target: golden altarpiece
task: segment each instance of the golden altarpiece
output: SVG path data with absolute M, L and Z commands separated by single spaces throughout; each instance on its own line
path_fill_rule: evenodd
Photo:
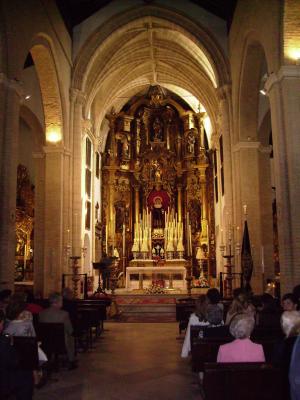
M 193 275 L 199 274 L 199 250 L 206 275 L 215 273 L 215 251 L 214 246 L 213 173 L 203 121 L 205 113 L 201 112 L 196 113 L 182 100 L 172 93 L 158 86 L 150 86 L 147 95 L 133 98 L 118 114 L 112 111 L 107 117 L 110 125 L 105 154 L 103 158 L 102 175 L 103 251 L 111 255 L 114 249 L 120 256 L 125 274 L 127 266 L 134 265 L 140 260 L 155 262 L 161 265 L 168 265 L 176 260 L 184 266 L 184 260 L 193 259 Z

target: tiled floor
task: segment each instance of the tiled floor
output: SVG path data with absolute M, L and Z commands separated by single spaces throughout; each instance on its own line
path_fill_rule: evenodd
M 74 371 L 62 371 L 58 376 L 58 382 L 50 383 L 35 393 L 34 400 L 145 400 L 201 400 L 197 383 L 197 377 L 192 374 L 188 361 L 180 359 L 180 353 L 182 342 L 176 339 L 178 332 L 178 325 L 174 323 L 107 323 L 103 334 L 96 344 L 96 348 L 88 353 L 79 355 L 79 368 Z

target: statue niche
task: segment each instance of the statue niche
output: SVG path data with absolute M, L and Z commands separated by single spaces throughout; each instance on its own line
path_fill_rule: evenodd
M 189 206 L 188 208 L 190 217 L 191 225 L 191 230 L 193 235 L 197 234 L 197 233 L 201 232 L 201 204 L 199 200 L 194 199 L 189 202 Z
M 163 123 L 160 118 L 156 116 L 152 124 L 151 135 L 151 141 L 157 142 L 161 142 L 164 140 L 163 127 Z

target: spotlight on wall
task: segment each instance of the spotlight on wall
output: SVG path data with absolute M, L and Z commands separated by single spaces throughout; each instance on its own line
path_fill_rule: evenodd
M 25 98 L 25 100 L 29 100 L 31 97 L 31 95 L 26 95 Z
M 47 136 L 47 141 L 54 144 L 58 143 L 61 139 L 61 134 L 59 130 L 57 129 L 53 129 L 48 131 L 47 130 L 46 138 Z
M 267 92 L 263 89 L 260 90 L 260 94 L 262 94 L 264 96 L 268 95 L 267 94 Z

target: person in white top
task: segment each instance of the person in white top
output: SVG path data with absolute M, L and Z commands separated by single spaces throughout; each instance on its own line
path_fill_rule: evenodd
M 205 295 L 202 295 L 197 299 L 196 304 L 196 308 L 195 313 L 190 314 L 189 322 L 187 327 L 184 341 L 181 354 L 181 357 L 185 358 L 188 357 L 190 350 L 191 352 L 190 331 L 190 327 L 193 326 L 206 326 L 210 325 L 206 318 L 207 308 L 208 304 L 207 299 Z

